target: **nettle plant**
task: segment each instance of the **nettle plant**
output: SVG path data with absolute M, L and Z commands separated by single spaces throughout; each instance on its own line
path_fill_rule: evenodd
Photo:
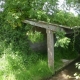
M 63 30 L 62 32 L 58 31 L 57 33 L 56 31 L 56 38 L 57 40 L 55 44 L 55 47 L 59 47 L 59 46 L 63 48 L 68 48 L 68 46 L 70 42 L 70 38 L 69 38 L 65 36 L 65 32 Z

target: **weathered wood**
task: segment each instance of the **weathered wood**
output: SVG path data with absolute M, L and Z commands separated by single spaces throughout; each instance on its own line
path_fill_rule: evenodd
M 27 23 L 31 25 L 43 28 L 48 29 L 55 31 L 63 31 L 63 28 L 58 27 L 60 26 L 55 26 L 51 24 L 39 21 L 40 22 L 28 20 L 25 20 L 22 22 Z
M 54 69 L 54 40 L 53 31 L 48 29 L 46 30 L 47 36 L 47 43 L 48 55 L 48 66 L 53 69 Z
M 29 20 L 25 20 L 22 22 L 27 23 L 31 25 L 39 27 L 44 28 L 46 29 L 47 37 L 47 43 L 48 57 L 48 66 L 53 69 L 54 69 L 54 36 L 53 32 L 60 31 L 65 31 L 67 33 L 71 33 L 73 29 L 74 28 L 67 27 L 61 26 L 63 25 L 59 25 L 53 24 L 55 25 L 44 22 L 40 21 L 36 22 L 38 21 Z

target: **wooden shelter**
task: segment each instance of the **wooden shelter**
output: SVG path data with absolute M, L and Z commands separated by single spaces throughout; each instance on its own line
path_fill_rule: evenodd
M 33 26 L 42 27 L 40 28 L 45 28 L 46 29 L 47 37 L 47 44 L 48 58 L 48 66 L 53 69 L 54 69 L 54 32 L 59 31 L 64 31 L 69 34 L 70 33 L 74 32 L 73 31 L 73 29 L 72 28 L 60 25 L 48 23 L 41 21 L 28 20 L 24 20 L 23 22 L 29 24 Z

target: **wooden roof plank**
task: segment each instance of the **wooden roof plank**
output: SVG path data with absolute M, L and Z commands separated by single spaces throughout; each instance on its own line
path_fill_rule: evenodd
M 53 31 L 63 31 L 63 28 L 50 24 L 42 22 L 33 21 L 29 20 L 25 20 L 22 22 L 27 23 L 31 25 L 43 28 L 52 30 Z

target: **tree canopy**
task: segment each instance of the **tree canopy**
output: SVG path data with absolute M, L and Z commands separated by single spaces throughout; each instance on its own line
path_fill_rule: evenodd
M 64 6 L 66 10 L 60 10 L 58 6 L 59 2 L 59 0 L 48 0 L 50 1 L 46 0 L 48 1 L 44 0 L 6 0 L 4 5 L 3 8 L 4 6 L 4 11 L 2 12 L 0 12 L 0 16 L 2 14 L 4 18 L 4 22 L 14 27 L 21 26 L 22 26 L 22 21 L 26 19 L 34 19 L 44 21 L 58 24 L 63 25 L 70 26 L 68 27 L 80 26 L 80 15 L 76 16 L 74 16 L 74 14 L 70 12 L 67 11 L 67 8 L 72 8 L 73 6 L 73 10 L 75 8 L 76 13 L 80 14 L 79 11 L 80 7 L 80 3 L 79 0 L 75 1 L 76 0 L 64 0 L 66 4 L 67 5 L 63 5 L 63 8 Z

